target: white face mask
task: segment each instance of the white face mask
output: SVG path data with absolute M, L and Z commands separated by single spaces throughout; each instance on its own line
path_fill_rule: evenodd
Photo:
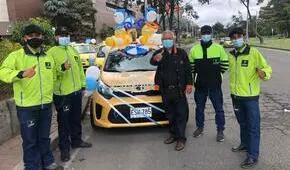
M 59 41 L 58 39 L 59 45 L 64 46 L 68 46 L 70 43 L 70 37 L 69 36 L 67 37 L 59 37 Z
M 233 41 L 233 47 L 236 48 L 241 48 L 244 44 L 244 39 L 243 38 L 239 38 L 239 39 Z

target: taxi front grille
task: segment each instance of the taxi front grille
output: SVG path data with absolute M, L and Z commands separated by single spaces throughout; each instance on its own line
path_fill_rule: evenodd
M 123 114 L 124 117 L 132 123 L 141 123 L 152 122 L 146 118 L 130 118 L 130 107 L 126 105 L 117 105 L 119 106 L 115 106 L 118 111 Z M 108 116 L 108 120 L 112 123 L 117 124 L 126 124 L 126 121 L 121 117 L 112 109 L 111 109 Z M 165 113 L 159 111 L 153 108 L 152 109 L 152 119 L 158 122 L 159 121 L 164 121 L 168 120 L 166 117 Z M 141 107 L 148 107 L 148 105 L 142 104 L 132 104 L 132 106 L 136 108 Z M 163 108 L 162 103 L 157 103 L 159 104 L 152 104 L 162 109 Z

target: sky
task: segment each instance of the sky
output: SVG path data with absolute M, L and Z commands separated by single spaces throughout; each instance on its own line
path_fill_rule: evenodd
M 200 18 L 196 21 L 198 25 L 205 25 L 205 24 L 209 25 L 213 25 L 218 21 L 225 25 L 232 21 L 231 20 L 232 15 L 238 15 L 238 11 L 243 12 L 241 13 L 245 16 L 243 17 L 246 18 L 246 8 L 240 2 L 240 0 L 212 0 L 212 1 L 208 6 L 207 4 L 203 5 L 203 6 L 198 3 L 198 0 L 188 0 L 193 6 L 196 11 L 197 11 Z M 250 10 L 252 15 L 256 15 L 258 12 L 261 5 L 257 6 L 256 4 L 256 0 L 250 0 L 252 5 Z M 267 0 L 262 4 L 263 7 L 267 4 Z

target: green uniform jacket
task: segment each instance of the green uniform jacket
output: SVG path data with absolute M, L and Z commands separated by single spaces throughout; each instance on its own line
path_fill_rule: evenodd
M 230 75 L 230 90 L 231 94 L 237 97 L 242 98 L 248 99 L 253 98 L 257 98 L 260 93 L 260 84 L 261 80 L 259 77 L 256 69 L 259 68 L 264 71 L 266 75 L 262 80 L 270 80 L 272 73 L 272 69 L 267 63 L 262 54 L 255 48 L 254 48 L 247 45 L 239 51 L 235 50 L 230 52 L 229 60 L 230 68 L 229 67 Z
M 227 54 L 222 46 L 218 44 L 210 42 L 209 43 L 205 43 L 201 42 L 202 43 L 194 46 L 193 46 L 191 50 L 190 49 L 189 57 L 192 69 L 194 80 L 195 87 L 212 87 L 212 88 L 216 87 L 220 87 L 222 82 L 222 73 L 226 72 L 228 70 L 229 64 L 228 58 Z
M 46 54 L 42 51 L 41 53 L 37 54 L 33 53 L 26 45 L 24 48 L 11 53 L 3 62 L 0 68 L 0 80 L 1 80 L 7 83 L 13 83 L 14 95 L 15 102 L 18 107 L 30 107 L 48 104 L 52 103 L 53 89 L 53 85 L 55 74 L 54 60 L 53 60 L 52 56 Z M 22 78 L 22 74 L 25 69 L 31 68 L 36 65 L 36 74 L 31 78 Z
M 80 57 L 78 53 L 73 47 L 69 46 L 66 47 L 62 46 L 56 46 L 51 48 L 48 52 L 53 58 L 55 62 L 56 68 L 56 76 L 57 74 L 56 80 L 54 83 L 54 94 L 64 96 L 80 90 L 85 89 L 86 85 L 86 81 L 85 77 L 82 63 Z M 71 63 L 71 68 L 67 70 L 64 67 L 64 63 L 68 61 Z

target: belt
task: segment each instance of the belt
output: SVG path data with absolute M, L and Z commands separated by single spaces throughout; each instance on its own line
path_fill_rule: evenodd
M 173 89 L 180 88 L 178 86 L 170 85 L 164 88 L 169 89 Z

